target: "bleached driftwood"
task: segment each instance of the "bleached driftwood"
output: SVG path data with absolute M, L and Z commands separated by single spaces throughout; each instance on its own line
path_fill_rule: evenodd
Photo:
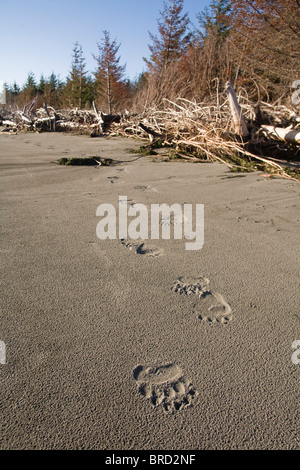
M 48 117 L 50 117 L 50 114 L 48 108 L 47 103 L 44 103 L 43 105 L 43 109 L 44 109 Z
M 31 112 L 37 101 L 38 96 L 35 96 L 29 103 L 24 106 L 23 110 L 23 114 L 27 114 Z
M 66 121 L 60 120 L 56 122 L 56 125 L 62 127 L 70 128 L 74 128 L 79 127 L 79 124 L 75 122 L 70 121 Z
M 56 120 L 55 116 L 51 117 L 40 118 L 34 121 L 33 126 L 34 129 L 41 131 L 55 131 Z
M 4 120 L 3 119 L 2 124 L 8 126 L 17 127 L 17 123 L 14 122 L 9 120 Z
M 264 135 L 273 139 L 282 141 L 294 144 L 300 144 L 300 130 L 288 128 L 283 128 L 272 126 L 266 125 L 262 125 L 261 127 L 261 131 Z
M 20 112 L 17 113 L 20 115 L 20 116 L 22 120 L 22 122 L 23 120 L 25 124 L 32 125 L 32 120 L 28 118 L 28 117 L 24 115 L 24 113 L 20 111 Z
M 111 123 L 115 122 L 119 123 L 121 118 L 121 116 L 119 115 L 105 114 L 102 112 L 99 113 L 95 102 L 93 101 L 92 105 L 98 122 L 99 130 L 104 133 L 106 129 Z M 92 137 L 97 135 L 97 129 L 95 126 L 91 134 Z
M 98 121 L 99 126 L 102 126 L 103 122 L 104 122 L 102 118 L 101 113 L 99 113 L 95 102 L 94 100 L 92 103 L 95 114 Z
M 236 134 L 242 137 L 246 137 L 249 134 L 245 121 L 242 111 L 237 99 L 235 91 L 232 86 L 230 82 L 227 82 L 226 85 L 225 91 L 228 95 L 230 108 L 234 126 Z

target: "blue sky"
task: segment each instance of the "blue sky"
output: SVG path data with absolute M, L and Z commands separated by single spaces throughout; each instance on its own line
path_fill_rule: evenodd
M 91 72 L 95 70 L 96 63 L 91 54 L 97 54 L 97 42 L 101 42 L 103 30 L 109 30 L 112 39 L 116 39 L 121 45 L 119 52 L 121 59 L 121 65 L 126 64 L 126 75 L 132 80 L 145 69 L 142 57 L 149 57 L 148 45 L 150 41 L 148 31 L 155 33 L 157 29 L 157 20 L 159 16 L 159 11 L 163 9 L 163 0 L 52 0 L 48 1 L 34 0 L 0 0 L 1 28 L 0 73 L 0 80 L 10 84 L 16 81 L 20 87 L 24 84 L 29 71 L 33 72 L 38 82 L 41 74 L 47 77 L 53 72 L 64 81 L 70 70 L 74 43 L 78 41 L 82 46 L 87 68 Z M 197 23 L 196 14 L 209 4 L 209 0 L 184 0 L 184 12 L 189 12 L 190 21 Z

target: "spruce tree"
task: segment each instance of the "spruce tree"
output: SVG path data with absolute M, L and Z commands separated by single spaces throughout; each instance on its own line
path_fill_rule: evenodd
M 83 54 L 82 46 L 76 41 L 74 45 L 72 57 L 71 70 L 67 80 L 66 88 L 66 92 L 67 98 L 71 106 L 83 107 L 87 99 L 86 95 L 88 86 L 87 85 L 87 80 L 86 76 L 87 72 L 85 69 L 86 65 L 85 60 Z
M 60 101 L 59 96 L 61 91 L 62 85 L 57 75 L 53 72 L 51 74 L 45 82 L 44 88 L 44 92 L 43 96 L 46 103 L 51 106 L 57 107 L 60 105 Z
M 30 71 L 27 76 L 27 78 L 24 85 L 22 89 L 22 93 L 24 98 L 28 102 L 34 98 L 36 96 L 37 92 L 37 86 L 35 78 L 33 73 Z
M 16 82 L 15 80 L 13 84 L 10 88 L 10 93 L 15 96 L 18 96 L 20 94 L 21 90 L 19 86 Z
M 197 15 L 197 17 L 200 27 L 199 35 L 202 40 L 204 40 L 211 37 L 215 37 L 216 44 L 220 45 L 228 36 L 230 32 L 231 28 L 231 22 L 230 18 L 231 10 L 231 0 L 211 0 L 209 7 L 204 8 L 202 12 Z
M 164 2 L 164 7 L 163 11 L 160 11 L 160 19 L 158 19 L 158 36 L 149 32 L 150 39 L 152 40 L 152 45 L 148 46 L 151 53 L 149 60 L 144 59 L 147 64 L 150 71 L 159 72 L 161 71 L 170 63 L 177 60 L 184 51 L 188 42 L 187 28 L 189 21 L 187 13 L 182 15 L 184 0 L 170 0 Z
M 40 78 L 40 80 L 38 86 L 38 92 L 40 95 L 44 95 L 45 91 L 46 84 L 46 80 L 43 75 L 43 73 Z
M 101 104 L 106 101 L 107 110 L 109 114 L 112 114 L 113 106 L 120 103 L 120 100 L 128 93 L 126 85 L 124 81 L 124 77 L 126 66 L 122 66 L 119 64 L 120 60 L 118 53 L 120 46 L 115 40 L 111 40 L 109 32 L 105 30 L 103 33 L 103 38 L 101 43 L 97 43 L 98 49 L 98 55 L 92 55 L 97 62 L 97 69 L 95 73 L 96 85 L 96 90 Z

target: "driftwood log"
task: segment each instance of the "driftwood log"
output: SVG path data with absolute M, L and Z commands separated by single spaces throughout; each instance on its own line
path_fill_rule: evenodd
M 235 91 L 232 86 L 230 82 L 227 81 L 225 91 L 227 94 L 229 99 L 229 103 L 230 109 L 235 131 L 235 133 L 241 137 L 247 137 L 249 133 L 243 114 L 240 106 L 237 99 Z
M 142 130 L 148 134 L 150 142 L 152 142 L 154 138 L 159 139 L 163 139 L 164 136 L 160 133 L 159 133 L 147 126 L 140 122 L 138 125 Z
M 96 103 L 93 101 L 92 105 L 98 122 L 98 125 L 94 125 L 91 133 L 91 137 L 94 137 L 102 132 L 105 132 L 110 125 L 110 124 L 114 122 L 119 123 L 121 119 L 121 116 L 119 115 L 104 114 L 103 112 L 99 112 L 97 108 Z
M 262 125 L 260 129 L 262 134 L 274 140 L 277 140 L 293 144 L 300 144 L 300 130 L 288 128 L 282 128 L 273 126 L 263 125 Z

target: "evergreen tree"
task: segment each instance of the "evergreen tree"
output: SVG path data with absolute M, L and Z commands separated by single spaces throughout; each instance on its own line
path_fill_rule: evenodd
M 5 83 L 6 93 L 6 104 L 12 106 L 13 106 L 17 105 L 18 97 L 20 96 L 21 92 L 21 90 L 19 86 L 15 81 L 12 85 L 6 84 Z
M 83 94 L 82 106 L 84 106 L 90 108 L 91 106 L 92 101 L 94 101 L 95 97 L 95 83 L 93 79 L 89 74 L 85 79 L 84 96 Z
M 46 81 L 43 75 L 43 73 L 40 78 L 40 81 L 38 85 L 38 92 L 40 95 L 44 95 L 45 91 L 46 83 Z
M 202 12 L 197 15 L 197 18 L 200 26 L 199 37 L 203 40 L 212 36 L 214 37 L 218 45 L 222 43 L 228 36 L 230 32 L 231 28 L 230 14 L 231 14 L 231 0 L 211 0 L 209 7 L 206 7 Z
M 44 99 L 47 104 L 51 106 L 55 107 L 59 106 L 60 102 L 59 101 L 59 91 L 61 87 L 61 84 L 58 78 L 54 72 L 51 73 L 51 74 L 45 82 L 44 87 Z
M 126 66 L 121 66 L 119 63 L 121 58 L 117 56 L 120 46 L 116 42 L 116 40 L 111 41 L 109 31 L 103 31 L 103 38 L 101 43 L 97 43 L 98 49 L 98 56 L 92 55 L 97 62 L 98 67 L 95 73 L 96 84 L 96 91 L 100 101 L 106 102 L 108 113 L 111 114 L 113 108 L 128 96 L 128 91 L 124 81 L 124 77 Z
M 144 71 L 143 73 L 141 73 L 131 85 L 133 95 L 134 94 L 136 94 L 146 86 L 147 86 L 148 80 L 147 75 Z
M 19 86 L 16 82 L 15 80 L 13 84 L 9 89 L 9 91 L 12 95 L 17 96 L 20 94 L 21 90 Z
M 88 73 L 85 69 L 86 65 L 85 60 L 83 56 L 83 51 L 81 46 L 77 41 L 74 45 L 72 58 L 71 71 L 67 79 L 66 90 L 66 95 L 69 102 L 71 106 L 75 106 L 81 108 L 83 107 L 85 103 L 89 98 L 90 93 L 90 89 L 86 75 Z
M 158 35 L 155 35 L 149 32 L 150 39 L 152 40 L 152 45 L 148 46 L 151 53 L 149 60 L 144 59 L 147 64 L 150 71 L 159 72 L 163 70 L 169 63 L 178 59 L 185 49 L 189 39 L 189 35 L 187 35 L 187 28 L 189 21 L 187 14 L 182 15 L 184 0 L 169 0 L 164 2 L 164 10 L 160 14 L 160 18 L 158 21 Z
M 25 83 L 22 89 L 22 93 L 24 100 L 28 102 L 34 98 L 36 96 L 37 92 L 37 86 L 35 78 L 33 73 L 30 71 L 27 76 L 26 82 Z
M 50 93 L 51 94 L 55 93 L 57 91 L 58 85 L 58 78 L 53 71 L 49 77 L 48 82 Z

